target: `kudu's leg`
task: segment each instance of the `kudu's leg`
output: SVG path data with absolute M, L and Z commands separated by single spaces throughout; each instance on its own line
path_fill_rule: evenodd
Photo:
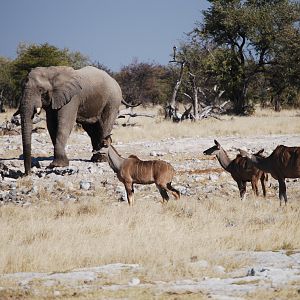
M 258 185 L 258 180 L 256 176 L 253 176 L 251 180 L 251 182 L 253 193 L 257 196 L 259 196 Z
M 244 181 L 239 181 L 237 182 L 240 193 L 241 200 L 244 200 L 246 191 L 246 182 Z
M 265 184 L 266 180 L 266 176 L 263 174 L 260 179 L 263 192 L 263 196 L 266 197 L 266 189 Z
M 286 189 L 285 179 L 278 179 L 279 185 L 279 191 L 280 207 L 281 205 L 281 201 L 283 200 L 285 201 L 285 205 L 287 204 L 287 200 Z
M 168 202 L 169 198 L 169 197 L 166 190 L 167 190 L 167 188 L 161 185 L 157 184 L 156 185 L 163 199 L 162 203 L 167 202 Z
M 133 184 L 131 182 L 128 182 L 124 183 L 124 184 L 127 195 L 127 198 L 129 206 L 133 206 L 134 202 L 134 193 Z
M 167 182 L 167 187 L 168 191 L 170 191 L 177 201 L 178 200 L 180 199 L 180 192 L 174 188 L 171 184 L 171 182 L 169 182 L 168 184 Z

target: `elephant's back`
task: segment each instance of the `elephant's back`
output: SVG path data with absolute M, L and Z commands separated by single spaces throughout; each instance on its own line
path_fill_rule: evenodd
M 108 74 L 105 71 L 89 66 L 76 71 L 81 85 L 80 102 L 77 117 L 77 122 L 79 119 L 83 122 L 92 122 L 98 118 L 103 112 L 104 108 L 110 112 L 116 114 L 121 103 L 122 98 L 122 94 L 121 89 L 118 83 Z
M 110 93 L 111 94 L 110 96 L 114 98 L 119 98 L 121 101 L 122 97 L 122 94 L 121 89 L 119 85 L 115 79 L 111 77 L 108 73 L 103 70 L 101 70 L 92 66 L 87 66 L 77 71 L 80 77 L 83 84 L 82 88 L 85 89 L 95 90 L 95 87 L 101 88 L 102 93 L 105 93 L 108 97 Z

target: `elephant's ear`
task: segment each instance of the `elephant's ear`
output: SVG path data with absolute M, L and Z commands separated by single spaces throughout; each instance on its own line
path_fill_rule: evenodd
M 70 101 L 74 95 L 78 94 L 81 90 L 81 86 L 78 79 L 74 73 L 75 72 L 60 72 L 53 78 L 52 85 L 53 89 L 51 95 L 52 109 L 59 109 Z

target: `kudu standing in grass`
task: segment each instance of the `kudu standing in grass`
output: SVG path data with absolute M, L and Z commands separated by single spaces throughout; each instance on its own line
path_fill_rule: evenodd
M 163 203 L 169 201 L 168 191 L 178 200 L 180 197 L 179 191 L 172 187 L 171 183 L 175 173 L 175 171 L 171 164 L 161 160 L 154 160 L 146 161 L 140 160 L 136 155 L 131 155 L 127 158 L 122 157 L 111 144 L 111 138 L 109 137 L 104 139 L 103 146 L 101 150 L 101 154 L 105 154 L 110 166 L 116 174 L 118 179 L 124 184 L 127 195 L 128 204 L 132 206 L 134 202 L 134 191 L 133 184 L 150 184 L 155 183 L 163 199 Z
M 289 147 L 282 145 L 278 145 L 269 157 L 258 157 L 247 153 L 246 151 L 240 150 L 240 152 L 243 156 L 247 156 L 253 164 L 256 167 L 263 171 L 271 174 L 274 179 L 278 180 L 279 186 L 279 191 L 280 207 L 283 199 L 287 205 L 287 199 L 285 178 L 300 178 L 300 147 Z
M 248 158 L 238 155 L 235 159 L 231 160 L 228 156 L 226 152 L 216 140 L 214 140 L 215 145 L 212 147 L 204 151 L 203 154 L 208 155 L 216 155 L 217 158 L 220 164 L 226 171 L 230 173 L 232 177 L 237 183 L 240 193 L 241 200 L 245 197 L 246 189 L 246 182 L 251 182 L 252 188 L 256 196 L 260 195 L 259 194 L 258 189 L 258 180 L 262 181 L 261 182 L 264 198 L 266 195 L 265 181 L 267 180 L 267 174 L 257 168 L 250 162 Z M 262 155 L 263 149 L 253 155 L 256 157 L 261 157 Z

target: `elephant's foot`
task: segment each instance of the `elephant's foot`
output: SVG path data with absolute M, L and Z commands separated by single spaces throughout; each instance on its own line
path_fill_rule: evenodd
M 50 164 L 48 167 L 48 168 L 52 168 L 50 169 L 57 167 L 65 167 L 69 166 L 69 160 L 66 158 L 62 158 L 64 159 L 54 159 Z
M 98 153 L 94 153 L 92 157 L 91 156 L 91 161 L 94 162 L 107 162 L 107 160 L 105 156 L 105 155 Z

